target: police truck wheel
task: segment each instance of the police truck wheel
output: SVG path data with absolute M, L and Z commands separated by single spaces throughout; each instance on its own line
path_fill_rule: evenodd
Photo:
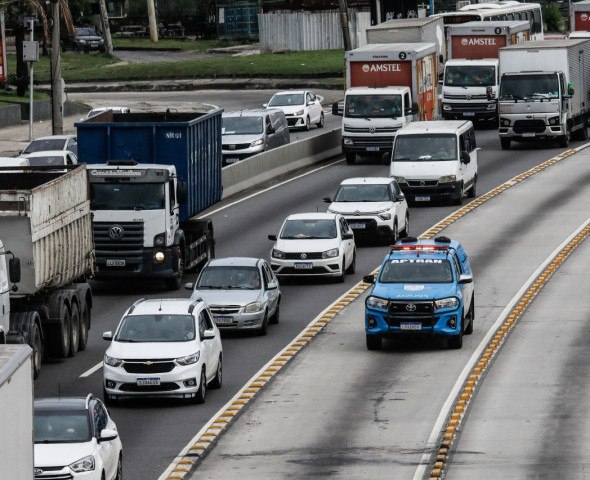
M 469 334 L 468 335 L 473 333 L 474 323 L 474 297 L 472 297 L 470 309 L 466 320 L 466 321 L 470 322 L 466 325 L 465 330 L 465 334 Z
M 504 150 L 509 150 L 511 146 L 511 140 L 506 138 L 502 138 L 500 139 L 501 147 Z
M 447 339 L 447 344 L 449 348 L 454 349 L 461 349 L 463 345 L 463 334 L 465 318 L 463 318 L 462 323 L 459 334 L 457 335 L 452 336 Z
M 368 335 L 367 333 L 366 338 L 366 345 L 367 349 L 372 351 L 379 350 L 381 349 L 382 345 L 382 340 L 381 336 L 377 335 Z
M 351 153 L 347 153 L 346 156 L 346 163 L 350 165 L 351 165 L 355 164 L 356 158 L 356 154 Z

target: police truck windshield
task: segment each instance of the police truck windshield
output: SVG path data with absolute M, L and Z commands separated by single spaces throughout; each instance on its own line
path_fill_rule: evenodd
M 453 281 L 451 266 L 448 260 L 438 259 L 416 258 L 410 259 L 392 259 L 383 267 L 380 278 L 380 283 L 452 283 Z

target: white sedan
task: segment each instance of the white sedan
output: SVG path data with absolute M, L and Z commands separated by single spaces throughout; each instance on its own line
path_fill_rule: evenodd
M 22 154 L 21 157 L 28 159 L 30 166 L 34 167 L 43 166 L 54 166 L 77 165 L 78 161 L 77 157 L 73 152 L 65 150 L 56 150 L 54 151 L 42 151 L 26 154 Z
M 339 282 L 344 282 L 346 273 L 354 273 L 356 261 L 356 249 L 353 232 L 348 225 L 344 217 L 338 214 L 328 213 L 304 213 L 291 215 L 284 221 L 278 236 L 269 234 L 268 238 L 276 242 L 271 251 L 271 268 L 277 277 L 288 276 L 324 276 L 335 277 Z
M 313 123 L 319 128 L 323 128 L 325 122 L 323 108 L 321 102 L 323 98 L 310 91 L 302 90 L 294 90 L 292 91 L 284 91 L 276 93 L 271 99 L 269 103 L 262 105 L 267 108 L 276 108 L 281 110 L 285 113 L 289 126 L 295 128 L 303 128 L 309 131 Z
M 76 135 L 53 135 L 49 136 L 41 137 L 32 140 L 22 152 L 23 155 L 42 151 L 51 151 L 60 150 L 69 151 L 77 154 L 77 139 Z

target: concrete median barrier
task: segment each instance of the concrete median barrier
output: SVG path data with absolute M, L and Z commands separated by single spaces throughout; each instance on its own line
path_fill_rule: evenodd
M 223 199 L 267 181 L 273 178 L 322 161 L 341 153 L 341 129 L 337 128 L 301 141 L 296 142 L 256 155 L 222 169 Z

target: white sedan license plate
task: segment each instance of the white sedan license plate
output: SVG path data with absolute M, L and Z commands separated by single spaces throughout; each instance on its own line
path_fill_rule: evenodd
M 416 196 L 415 199 L 415 201 L 423 201 L 425 202 L 430 201 L 430 196 Z
M 304 263 L 299 262 L 294 264 L 294 268 L 297 269 L 304 270 L 308 270 L 313 268 L 313 263 L 308 262 Z
M 475 114 L 474 112 L 464 112 L 464 116 L 472 117 L 476 115 Z
M 354 223 L 349 223 L 350 228 L 355 229 L 365 229 L 366 225 L 363 223 L 356 223 L 352 222 Z
M 378 151 L 381 149 L 378 147 L 366 147 L 366 151 Z
M 151 386 L 160 385 L 160 378 L 158 377 L 153 377 L 149 378 L 145 377 L 139 377 L 141 378 L 137 378 L 137 385 L 140 386 Z
M 422 326 L 423 325 L 419 322 L 408 322 L 404 323 L 400 323 L 400 329 L 403 330 L 407 330 L 416 331 L 421 330 Z
M 125 259 L 107 259 L 106 261 L 106 265 L 107 267 L 112 266 L 120 267 L 125 266 L 126 262 Z
M 233 317 L 229 316 L 214 316 L 214 320 L 216 324 L 228 324 L 233 323 Z
M 522 134 L 523 137 L 528 138 L 535 137 L 535 133 L 531 132 L 526 132 Z

